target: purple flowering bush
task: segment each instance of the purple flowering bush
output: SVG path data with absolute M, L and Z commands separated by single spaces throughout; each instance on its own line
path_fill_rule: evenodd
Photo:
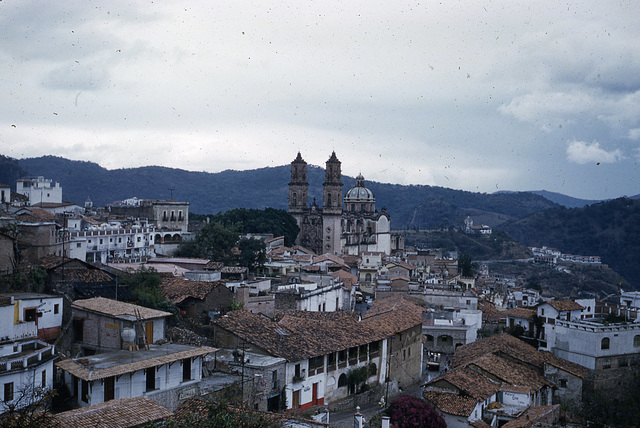
M 404 395 L 392 402 L 389 410 L 390 422 L 394 428 L 446 428 L 447 426 L 445 421 L 441 414 L 424 400 L 418 397 L 410 395 Z

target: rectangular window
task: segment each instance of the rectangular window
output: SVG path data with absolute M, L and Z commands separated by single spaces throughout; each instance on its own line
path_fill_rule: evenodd
M 312 375 L 323 373 L 324 371 L 324 356 L 316 356 L 318 357 L 313 357 L 309 359 L 309 376 L 314 376 Z
M 359 346 L 359 361 L 362 362 L 367 360 L 368 354 L 367 350 L 367 346 L 366 344 L 364 345 Z
M 338 368 L 342 368 L 346 367 L 347 357 L 347 351 L 345 350 L 343 350 L 338 352 Z
M 333 353 L 328 354 L 327 357 L 327 371 L 332 371 L 336 369 L 336 354 L 332 352 Z
M 155 378 L 155 374 L 156 370 L 155 367 L 150 367 L 145 370 L 146 376 L 146 391 L 152 391 L 156 389 Z
M 59 304 L 54 304 L 54 314 L 58 314 L 59 312 Z
M 562 379 L 558 380 L 560 381 L 560 387 L 563 388 L 567 388 L 567 379 Z
M 183 368 L 183 382 L 185 382 L 191 380 L 191 358 L 186 358 L 182 360 Z
M 299 379 L 301 378 L 301 368 L 300 364 L 296 364 L 294 368 L 294 381 L 296 378 Z
M 273 370 L 272 373 L 272 389 L 279 389 L 278 386 L 278 372 L 277 370 Z
M 36 312 L 36 308 L 29 308 L 24 310 L 24 321 L 27 322 L 35 321 L 37 313 Z
M 13 401 L 14 395 L 13 397 L 14 389 L 14 382 L 4 383 L 4 402 L 8 402 Z
M 46 388 L 46 370 L 43 370 L 41 373 L 41 384 L 42 388 Z

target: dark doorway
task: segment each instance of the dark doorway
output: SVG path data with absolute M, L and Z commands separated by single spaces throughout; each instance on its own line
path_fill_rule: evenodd
M 104 402 L 115 399 L 115 378 L 116 377 L 112 376 L 104 379 Z

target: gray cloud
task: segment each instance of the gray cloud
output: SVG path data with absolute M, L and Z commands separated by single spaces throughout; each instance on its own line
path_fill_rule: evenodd
M 247 0 L 228 3 L 197 1 L 179 3 L 105 2 L 0 2 L 0 60 L 6 71 L 0 80 L 0 115 L 0 153 L 19 157 L 52 154 L 98 162 L 108 167 L 156 164 L 198 170 L 242 169 L 284 164 L 300 149 L 308 161 L 321 166 L 332 149 L 337 152 L 347 173 L 378 181 L 440 185 L 477 191 L 547 189 L 590 198 L 638 193 L 639 174 L 633 153 L 640 124 L 639 30 L 635 22 L 640 6 L 627 2 L 603 5 L 598 2 L 541 3 L 534 10 L 526 2 L 499 1 L 481 4 L 476 2 L 372 4 L 364 1 L 302 4 L 286 1 L 275 4 Z M 584 175 L 596 156 L 615 160 L 615 169 L 604 163 L 598 171 Z

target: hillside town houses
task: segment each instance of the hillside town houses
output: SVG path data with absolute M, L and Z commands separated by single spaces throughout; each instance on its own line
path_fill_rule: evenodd
M 333 152 L 327 163 L 322 207 L 308 203 L 306 164 L 299 153 L 292 163 L 288 208 L 302 230 L 296 242 L 286 247 L 284 237 L 261 232 L 244 237 L 264 241 L 265 261 L 253 269 L 213 260 L 175 256 L 179 245 L 196 237 L 189 224 L 189 202 L 130 198 L 98 209 L 88 199 L 83 207 L 63 202 L 61 184 L 41 177 L 18 180 L 15 191 L 3 184 L 0 218 L 0 274 L 8 278 L 26 266 L 39 273 L 36 291 L 0 290 L 0 415 L 38 402 L 42 394 L 54 389 L 65 397 L 65 407 L 54 409 L 54 420 L 90 424 L 92 415 L 131 415 L 130 427 L 167 419 L 221 397 L 237 397 L 247 410 L 312 417 L 303 424 L 290 419 L 287 426 L 325 426 L 331 412 L 379 403 L 381 410 L 400 394 L 415 390 L 442 414 L 449 427 L 503 427 L 558 423 L 561 406 L 577 406 L 588 393 L 614 394 L 632 386 L 640 357 L 640 298 L 637 292 L 621 291 L 619 302 L 602 302 L 595 299 L 553 299 L 509 276 L 493 274 L 486 265 L 475 276 L 462 277 L 456 254 L 436 248 L 405 248 L 402 236 L 391 233 L 391 219 L 386 210 L 376 210 L 374 195 L 360 175 L 343 197 L 340 162 Z M 121 279 L 135 272 L 152 272 L 159 276 L 158 293 L 168 305 L 150 309 Z M 544 248 L 534 251 L 536 263 L 555 263 L 565 256 Z M 468 216 L 464 232 L 490 236 L 492 228 L 476 226 Z M 599 263 L 598 258 L 574 259 L 577 263 Z

